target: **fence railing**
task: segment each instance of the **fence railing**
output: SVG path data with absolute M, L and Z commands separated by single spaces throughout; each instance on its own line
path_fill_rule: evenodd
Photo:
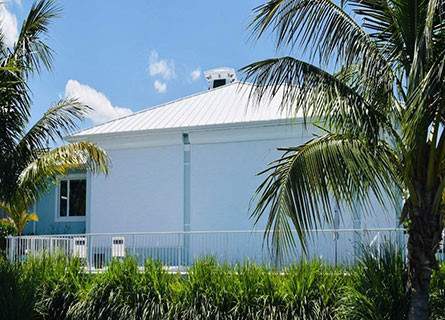
M 371 247 L 379 251 L 384 243 L 390 242 L 405 249 L 406 236 L 403 229 L 334 229 L 312 230 L 307 232 L 306 255 L 297 241 L 297 246 L 281 255 L 278 260 L 268 241 L 264 241 L 264 231 L 206 231 L 172 232 L 128 233 L 53 235 L 8 237 L 6 253 L 9 261 L 21 261 L 30 256 L 34 256 L 42 253 L 51 254 L 63 254 L 69 257 L 77 257 L 84 260 L 88 270 L 100 270 L 107 266 L 112 259 L 121 259 L 128 256 L 135 258 L 141 266 L 149 258 L 161 261 L 164 265 L 176 268 L 189 266 L 196 260 L 210 255 L 221 262 L 232 264 L 241 263 L 248 261 L 271 266 L 278 265 L 285 266 L 302 259 L 319 259 L 332 264 L 351 264 L 359 258 L 364 249 Z

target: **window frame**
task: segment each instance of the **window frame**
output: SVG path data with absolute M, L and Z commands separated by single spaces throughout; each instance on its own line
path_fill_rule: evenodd
M 89 187 L 88 178 L 86 174 L 70 174 L 66 176 L 61 176 L 57 178 L 56 194 L 55 201 L 55 222 L 86 222 L 86 217 L 88 213 L 88 191 Z M 69 183 L 67 183 L 67 197 L 68 198 L 67 205 L 67 216 L 60 216 L 60 211 L 59 209 L 60 203 L 61 181 L 69 181 L 72 180 L 85 180 L 86 185 L 85 204 L 85 216 L 69 216 Z

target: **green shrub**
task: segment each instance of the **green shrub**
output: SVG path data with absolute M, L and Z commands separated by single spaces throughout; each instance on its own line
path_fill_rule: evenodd
M 13 235 L 15 232 L 14 228 L 10 224 L 6 223 L 0 218 L 0 255 L 1 255 L 5 256 L 6 242 L 6 237 L 10 235 Z M 1 213 L 0 216 L 1 218 Z
M 237 287 L 234 291 L 235 303 L 232 313 L 235 319 L 243 318 L 246 319 L 278 319 L 283 317 L 286 311 L 284 298 L 282 288 L 283 284 L 287 279 L 286 275 L 269 270 L 264 267 L 257 266 L 253 264 L 245 264 L 236 268 L 237 274 Z
M 219 264 L 214 259 L 208 258 L 196 262 L 186 275 L 167 272 L 160 263 L 148 260 L 143 271 L 132 258 L 112 262 L 103 273 L 89 274 L 78 259 L 70 260 L 61 256 L 47 256 L 31 257 L 24 262 L 12 264 L 0 257 L 0 319 L 69 319 L 73 320 L 104 319 L 244 319 L 248 320 L 265 319 L 319 319 L 323 320 L 346 319 L 406 319 L 408 308 L 408 298 L 405 288 L 406 270 L 402 255 L 389 248 L 378 258 L 375 252 L 366 253 L 360 263 L 350 268 L 329 266 L 319 261 L 299 263 L 283 271 L 276 271 L 252 264 L 245 264 L 233 267 Z M 431 299 L 432 319 L 445 320 L 443 313 L 445 306 L 445 265 L 434 273 L 431 285 Z
M 68 318 L 77 319 L 132 319 L 135 307 L 141 297 L 140 286 L 140 276 L 136 262 L 132 259 L 126 259 L 122 262 L 113 261 L 110 265 L 106 272 L 95 275 L 90 284 L 79 292 L 79 302 L 70 309 Z
M 21 319 L 30 319 L 33 312 L 34 301 L 33 296 L 34 287 L 24 279 L 21 279 L 21 269 L 19 264 L 11 264 L 2 257 L 0 255 L 0 319 L 18 320 Z
M 4 221 L 0 219 L 0 238 L 4 238 L 10 235 L 14 235 L 15 231 L 14 227 L 10 224 L 9 223 L 5 223 Z
M 41 310 L 37 307 L 43 303 L 46 297 L 41 293 L 48 292 L 47 288 L 51 287 L 51 284 L 57 281 L 63 277 L 68 266 L 75 263 L 75 259 L 70 261 L 66 258 L 62 256 L 52 256 L 42 255 L 37 257 L 30 257 L 24 262 L 12 264 L 7 261 L 3 258 L 0 258 L 0 284 L 1 288 L 0 293 L 0 318 L 13 320 L 14 319 L 21 319 L 19 320 L 42 318 L 39 314 Z M 50 303 L 55 303 L 52 299 Z
M 402 320 L 407 318 L 409 303 L 409 299 L 406 289 L 407 272 L 402 253 L 397 251 L 391 246 L 386 246 L 380 255 L 374 251 L 365 251 L 364 255 L 359 264 L 350 270 L 351 274 L 349 284 L 345 287 L 338 312 L 338 317 L 341 319 L 356 320 L 361 319 L 385 319 Z
M 442 264 L 438 270 L 434 271 L 431 282 L 430 293 L 431 291 L 430 299 L 431 315 L 431 319 L 438 320 L 445 320 L 445 264 Z
M 272 271 L 266 268 L 250 264 L 246 264 L 232 268 L 226 265 L 218 265 L 214 259 L 206 259 L 196 263 L 189 271 L 188 277 L 182 281 L 175 297 L 173 318 L 190 319 L 334 319 L 334 314 L 344 278 L 336 269 L 325 266 L 319 262 L 305 263 L 303 262 L 282 273 Z
M 59 258 L 53 262 L 52 268 L 46 268 L 53 274 L 47 277 L 36 291 L 37 299 L 34 309 L 41 319 L 50 320 L 60 320 L 65 319 L 70 308 L 78 302 L 78 293 L 83 288 L 88 285 L 88 281 L 91 277 L 84 273 L 83 265 L 79 259 L 66 260 L 62 258 Z
M 144 271 L 140 272 L 136 260 L 127 257 L 124 261 L 113 261 L 105 272 L 94 276 L 88 286 L 80 290 L 79 295 L 79 301 L 71 307 L 68 313 L 68 319 L 162 319 L 168 313 L 168 303 L 171 296 L 170 290 L 170 286 L 175 283 L 176 275 L 171 275 L 164 271 L 161 264 L 151 261 L 146 262 Z
M 234 294 L 237 286 L 235 273 L 226 265 L 218 265 L 214 259 L 207 258 L 195 263 L 189 270 L 187 278 L 176 285 L 174 292 L 173 303 L 174 303 L 172 313 L 174 318 L 185 319 L 225 318 L 233 307 L 235 299 Z
M 347 277 L 344 271 L 338 268 L 331 267 L 327 266 L 320 262 L 315 261 L 310 263 L 301 263 L 291 268 L 287 272 L 287 278 L 285 290 L 285 294 L 289 316 L 295 319 L 318 319 L 323 320 L 334 319 L 336 309 L 341 296 L 342 290 L 346 283 Z

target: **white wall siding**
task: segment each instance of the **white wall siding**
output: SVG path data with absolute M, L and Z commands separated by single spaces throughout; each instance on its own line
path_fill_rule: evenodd
M 251 230 L 254 222 L 248 217 L 251 212 L 250 202 L 255 191 L 264 178 L 255 175 L 283 153 L 276 149 L 280 147 L 296 146 L 311 138 L 315 128 L 309 128 L 307 132 L 301 124 L 205 131 L 183 132 L 189 134 L 190 146 L 184 147 L 181 133 L 156 138 L 156 136 L 134 138 L 130 148 L 127 140 L 117 138 L 100 144 L 108 151 L 112 161 L 112 167 L 109 176 L 93 176 L 91 183 L 91 214 L 86 228 L 91 232 L 123 232 L 184 231 L 184 211 L 190 209 L 190 230 L 195 231 L 222 230 Z M 360 219 L 353 220 L 353 214 L 343 209 L 339 228 L 382 227 L 395 227 L 395 222 L 393 210 L 386 212 L 376 204 L 374 214 L 365 217 L 359 212 Z M 184 180 L 184 153 L 190 148 L 190 177 Z M 265 219 L 256 228 L 263 229 Z M 166 145 L 158 145 L 161 141 Z
M 249 217 L 249 204 L 256 189 L 264 177 L 259 177 L 255 175 L 266 168 L 268 163 L 281 155 L 275 148 L 279 147 L 296 145 L 301 142 L 296 139 L 287 139 L 283 140 L 271 140 L 210 144 L 192 144 L 191 157 L 191 224 L 193 230 L 248 230 L 253 228 L 252 221 Z
M 183 184 L 182 145 L 171 145 L 145 148 L 113 150 L 109 151 L 112 163 L 111 173 L 107 176 L 93 176 L 92 181 L 90 232 L 131 232 L 168 231 L 175 231 L 182 230 Z

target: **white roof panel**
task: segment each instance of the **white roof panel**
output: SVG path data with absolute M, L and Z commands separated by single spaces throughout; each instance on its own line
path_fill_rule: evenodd
M 126 132 L 132 132 L 152 130 L 174 129 L 195 127 L 236 124 L 244 124 L 252 122 L 283 120 L 292 118 L 289 112 L 281 108 L 281 98 L 279 94 L 273 99 L 264 99 L 258 104 L 254 99 L 249 97 L 252 88 L 251 84 L 237 82 L 206 91 L 134 113 L 125 117 L 113 120 L 76 133 L 72 137 L 76 137 Z

